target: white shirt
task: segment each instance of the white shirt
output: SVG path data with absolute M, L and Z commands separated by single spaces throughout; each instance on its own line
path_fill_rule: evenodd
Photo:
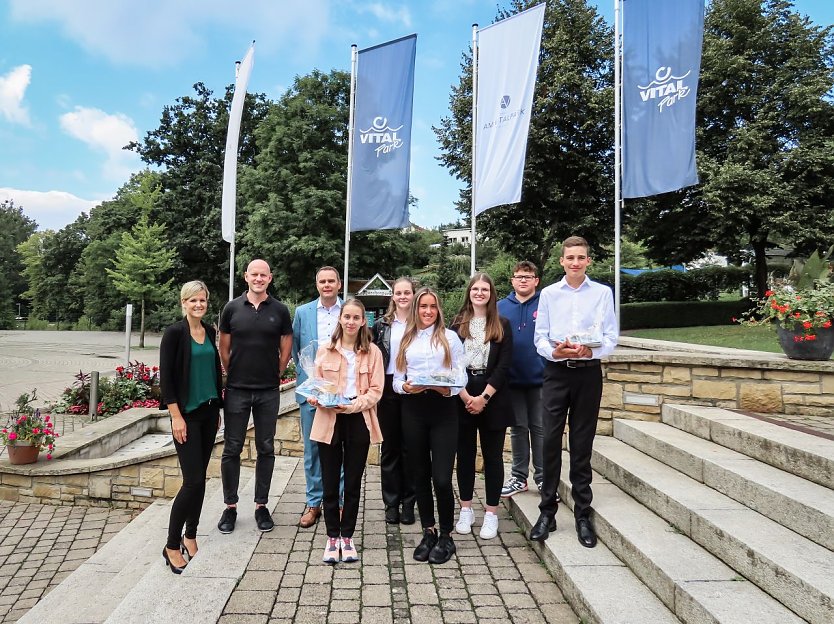
M 391 323 L 390 330 L 389 361 L 386 371 L 386 374 L 393 375 L 396 371 L 396 359 L 399 353 L 400 345 L 406 327 L 406 323 L 399 321 L 395 316 Z
M 347 363 L 346 376 L 346 385 L 344 391 L 343 396 L 347 398 L 352 398 L 357 396 L 356 379 L 356 369 L 355 365 L 356 361 L 356 352 L 352 349 L 347 349 L 341 348 L 340 351 L 345 358 Z
M 396 392 L 404 394 L 403 386 L 406 381 L 419 375 L 429 375 L 439 370 L 449 371 L 443 364 L 444 352 L 442 345 L 432 345 L 432 339 L 434 332 L 434 326 L 419 331 L 405 353 L 407 366 L 405 371 L 395 369 L 393 381 L 393 387 Z M 445 336 L 449 344 L 452 358 L 452 371 L 464 371 L 464 349 L 460 339 L 455 332 L 445 329 Z M 451 396 L 458 394 L 465 385 L 465 381 L 462 386 L 451 387 Z
M 592 328 L 600 334 L 602 346 L 591 348 L 593 359 L 599 359 L 612 353 L 617 343 L 619 330 L 614 309 L 613 291 L 606 286 L 586 278 L 578 288 L 572 288 L 565 278 L 543 289 L 540 294 L 534 341 L 538 353 L 549 361 L 560 361 L 566 358 L 554 359 L 553 354 L 555 342 L 563 342 L 570 334 L 586 332 Z
M 318 344 L 321 345 L 329 344 L 339 319 L 342 303 L 338 298 L 335 304 L 328 308 L 322 304 L 321 297 L 317 301 L 317 330 Z

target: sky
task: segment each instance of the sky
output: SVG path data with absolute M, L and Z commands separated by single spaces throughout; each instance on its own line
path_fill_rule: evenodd
M 157 127 L 163 106 L 193 92 L 192 85 L 201 81 L 219 97 L 234 79 L 234 62 L 242 58 L 252 40 L 256 40 L 255 64 L 248 89 L 277 100 L 297 77 L 313 70 L 350 69 L 350 44 L 364 48 L 413 33 L 418 33 L 411 168 L 411 193 L 420 201 L 411 221 L 426 227 L 458 219 L 453 204 L 462 185 L 436 160 L 440 153 L 433 129 L 448 112 L 450 86 L 459 82 L 461 55 L 469 49 L 473 23 L 488 26 L 508 0 L 304 0 L 248 0 L 244 4 L 217 0 L 0 0 L 0 201 L 11 197 L 43 229 L 59 229 L 114 194 L 143 165 L 137 155 L 121 148 Z M 834 23 L 834 0 L 795 0 L 795 9 L 822 26 Z M 610 24 L 613 18 L 613 0 L 591 0 Z

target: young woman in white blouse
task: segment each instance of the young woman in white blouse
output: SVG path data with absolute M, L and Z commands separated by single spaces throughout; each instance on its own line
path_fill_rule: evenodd
M 447 562 L 457 549 L 451 536 L 454 520 L 454 496 L 452 480 L 458 433 L 458 415 L 455 397 L 461 388 L 445 385 L 426 385 L 414 383 L 417 378 L 439 377 L 466 385 L 455 374 L 462 369 L 464 355 L 463 346 L 455 333 L 445 328 L 439 299 L 434 291 L 423 287 L 415 294 L 411 314 L 396 359 L 396 370 L 393 381 L 394 390 L 403 395 L 403 435 L 408 451 L 408 465 L 414 479 L 417 502 L 424 536 L 412 555 L 415 560 L 439 564 Z M 432 485 L 436 496 L 439 530 L 436 524 Z
M 466 355 L 468 383 L 459 395 L 459 429 L 457 459 L 457 476 L 461 508 L 456 530 L 459 534 L 469 534 L 476 517 L 472 504 L 474 491 L 477 442 L 479 438 L 484 467 L 486 508 L 480 533 L 482 539 L 491 539 L 497 536 L 498 528 L 497 510 L 503 482 L 503 446 L 507 427 L 514 425 L 514 412 L 506 384 L 513 353 L 512 334 L 508 320 L 498 315 L 497 297 L 493 281 L 487 273 L 475 273 L 467 285 L 465 301 L 451 326 L 463 342 Z
M 385 505 L 385 519 L 388 524 L 415 524 L 415 495 L 413 481 L 407 467 L 408 450 L 403 441 L 402 396 L 393 390 L 393 376 L 396 366 L 396 360 L 411 310 L 416 285 L 409 277 L 399 277 L 392 285 L 392 297 L 386 314 L 375 323 L 373 328 L 374 342 L 381 350 L 386 368 L 385 383 L 382 398 L 378 406 L 378 417 L 384 440 L 381 445 L 380 468 L 382 497 Z

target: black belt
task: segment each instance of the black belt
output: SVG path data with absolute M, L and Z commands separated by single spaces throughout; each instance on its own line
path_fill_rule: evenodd
M 487 369 L 486 368 L 474 369 L 467 368 L 467 372 L 469 375 L 478 376 L 486 375 L 487 371 Z
M 583 360 L 575 359 L 559 360 L 551 363 L 558 366 L 568 368 L 580 368 L 600 366 L 600 360 L 598 359 Z

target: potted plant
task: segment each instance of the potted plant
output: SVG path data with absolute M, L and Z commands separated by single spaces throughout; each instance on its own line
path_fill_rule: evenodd
M 806 360 L 829 360 L 834 352 L 834 282 L 830 281 L 831 271 L 828 258 L 834 250 L 834 246 L 823 258 L 816 252 L 804 262 L 796 261 L 786 282 L 776 285 L 766 292 L 751 316 L 743 322 L 750 325 L 773 323 L 776 327 L 780 345 L 788 358 Z
M 49 415 L 42 415 L 39 409 L 33 408 L 31 404 L 37 397 L 34 389 L 31 394 L 23 394 L 17 399 L 14 410 L 8 414 L 6 424 L 0 431 L 0 437 L 5 445 L 10 463 L 15 464 L 36 463 L 40 451 L 47 450 L 46 458 L 51 460 L 55 442 L 59 436 L 55 431 L 54 425 Z

